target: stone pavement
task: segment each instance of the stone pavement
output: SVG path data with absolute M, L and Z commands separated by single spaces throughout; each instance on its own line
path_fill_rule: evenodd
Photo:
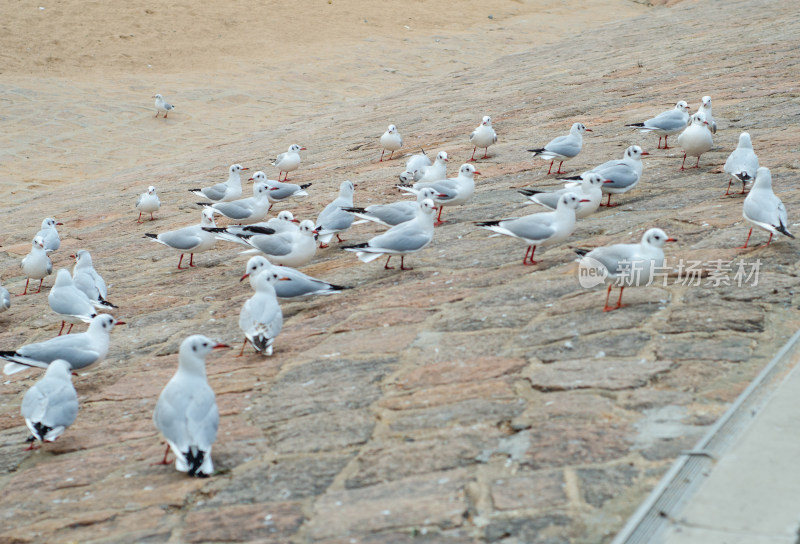
M 356 288 L 340 295 L 284 304 L 285 323 L 273 357 L 214 355 L 207 368 L 223 416 L 213 458 L 220 473 L 209 480 L 191 480 L 169 468 L 151 465 L 163 451 L 150 419 L 157 394 L 175 370 L 177 345 L 187 334 L 199 332 L 232 344 L 240 340 L 235 320 L 249 289 L 238 282 L 245 260 L 229 245 L 196 257 L 197 269 L 176 271 L 177 256 L 142 236 L 197 221 L 198 211 L 185 191 L 208 172 L 224 170 L 232 154 L 243 164 L 266 168 L 266 152 L 254 137 L 205 148 L 158 168 L 145 166 L 90 181 L 88 196 L 69 183 L 45 190 L 60 199 L 65 237 L 54 266 L 69 266 L 68 253 L 87 246 L 128 326 L 114 330 L 109 360 L 74 380 L 82 403 L 78 421 L 59 441 L 32 453 L 23 451 L 26 432 L 17 410 L 34 373 L 7 379 L 0 402 L 0 542 L 482 542 L 523 543 L 608 542 L 681 452 L 691 447 L 799 325 L 797 250 L 792 240 L 737 251 L 748 231 L 741 219 L 741 197 L 722 198 L 727 181 L 720 169 L 742 130 L 750 131 L 762 164 L 772 168 L 775 188 L 794 219 L 800 211 L 797 71 L 800 29 L 797 6 L 774 2 L 706 0 L 651 10 L 646 16 L 525 54 L 498 59 L 489 74 L 473 69 L 439 81 L 411 81 L 380 100 L 327 106 L 315 119 L 298 119 L 283 129 L 286 141 L 302 141 L 311 153 L 294 180 L 314 183 L 310 197 L 291 205 L 297 217 L 315 216 L 345 178 L 358 183 L 356 202 L 367 203 L 397 198 L 393 187 L 401 162 L 377 163 L 377 140 L 364 141 L 364 127 L 396 122 L 411 147 L 448 150 L 456 166 L 471 154 L 466 137 L 484 113 L 492 114 L 501 140 L 478 166 L 483 175 L 471 204 L 445 212 L 452 222 L 437 229 L 432 247 L 406 261 L 416 269 L 402 273 L 362 264 L 336 247 L 321 251 L 305 272 Z M 567 165 L 577 173 L 639 142 L 651 153 L 641 185 L 612 208 L 581 221 L 570 244 L 585 247 L 638 240 L 645 229 L 657 225 L 680 240 L 667 251 L 671 263 L 701 261 L 707 273 L 718 260 L 760 265 L 757 285 L 684 285 L 673 275 L 665 285 L 629 291 L 624 310 L 602 314 L 603 292 L 579 287 L 573 252 L 565 245 L 547 250 L 536 268 L 520 266 L 524 246 L 477 230 L 471 222 L 531 212 L 515 187 L 557 185 L 524 149 L 562 133 L 577 119 L 593 129 L 580 156 Z M 699 170 L 679 172 L 679 150 L 655 151 L 655 138 L 629 131 L 622 125 L 643 119 L 684 98 L 695 107 L 705 93 L 713 96 L 719 131 Z M 14 267 L 29 246 L 30 214 L 45 217 L 41 195 L 22 191 L 8 206 L 2 261 L 4 284 L 15 291 L 24 281 Z M 55 322 L 42 296 L 15 298 L 11 312 L 0 315 L 3 349 L 55 335 Z M 153 179 L 168 180 L 158 221 L 137 227 L 132 201 Z M 361 242 L 377 231 L 357 226 L 345 238 Z M 328 137 L 335 126 L 343 147 L 332 148 Z

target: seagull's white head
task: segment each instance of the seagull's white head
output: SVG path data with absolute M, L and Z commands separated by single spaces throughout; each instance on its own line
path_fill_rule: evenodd
M 578 208 L 581 198 L 573 193 L 566 193 L 560 197 L 557 205 L 557 209 L 565 208 L 574 210 Z
M 35 248 L 44 249 L 45 244 L 44 240 L 45 239 L 41 236 L 38 236 L 38 235 L 33 238 L 32 242 L 32 246 Z
M 423 212 L 427 214 L 432 214 L 437 208 L 433 200 L 429 199 L 425 199 L 420 203 L 420 207 Z
M 689 106 L 685 101 L 681 100 L 676 103 L 675 109 L 676 109 L 680 111 L 688 113 L 689 109 Z
M 649 153 L 645 152 L 637 145 L 634 145 L 627 148 L 624 155 L 628 158 L 636 160 L 641 159 L 641 157 L 645 155 L 649 155 Z
M 388 126 L 387 132 L 391 134 L 393 134 L 397 132 L 397 129 L 395 125 L 391 124 Z
M 659 248 L 663 247 L 665 243 L 678 241 L 676 239 L 668 237 L 663 230 L 656 228 L 652 228 L 645 232 L 642 239 L 642 245 L 648 245 Z
M 284 221 L 291 222 L 298 222 L 290 211 L 286 210 L 282 210 L 278 215 L 277 218 Z
M 706 109 L 710 108 L 712 107 L 711 98 L 710 96 L 704 96 L 702 99 L 702 107 Z
M 204 208 L 202 212 L 201 221 L 202 226 L 207 227 L 215 227 L 214 214 L 214 208 Z
M 254 278 L 263 271 L 271 268 L 271 263 L 263 256 L 254 256 L 249 259 L 247 263 L 245 273 L 240 280 L 241 281 L 249 277 Z
M 461 166 L 459 170 L 459 174 L 470 178 L 476 175 L 481 175 L 472 164 L 466 163 Z
M 294 144 L 290 146 L 288 151 L 294 153 L 296 153 L 302 150 L 306 150 L 306 148 L 301 146 L 297 144 Z
M 592 172 L 586 172 L 581 175 L 582 179 L 582 183 L 584 183 L 590 186 L 601 187 L 605 183 L 605 178 L 599 174 Z
M 307 219 L 302 221 L 299 226 L 299 229 L 301 233 L 309 235 L 316 235 L 315 227 L 314 223 L 310 220 Z
M 440 160 L 446 162 L 448 161 L 448 154 L 444 151 L 440 151 L 437 155 L 437 160 Z
M 738 147 L 744 148 L 748 148 L 752 149 L 752 142 L 749 133 L 745 132 L 740 134 L 738 142 Z
M 487 126 L 491 126 L 492 120 L 490 116 L 484 116 L 482 119 L 482 125 Z

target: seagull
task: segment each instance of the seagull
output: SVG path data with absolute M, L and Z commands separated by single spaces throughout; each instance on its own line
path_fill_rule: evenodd
M 99 309 L 106 308 L 118 308 L 117 306 L 106 300 L 107 294 L 107 287 L 105 282 L 98 272 L 94 269 L 91 255 L 88 251 L 81 249 L 71 256 L 76 260 L 72 274 L 72 280 L 76 287 L 85 293 L 95 307 Z
M 353 207 L 343 207 L 341 209 L 362 219 L 354 224 L 369 222 L 375 222 L 386 226 L 391 227 L 414 218 L 419 208 L 419 203 L 428 198 L 432 198 L 440 194 L 435 190 L 429 186 L 417 192 L 417 201 L 401 201 L 388 204 L 378 204 L 369 206 L 365 208 Z
M 217 184 L 213 186 L 200 189 L 191 189 L 188 191 L 198 196 L 204 197 L 216 202 L 225 202 L 235 200 L 241 198 L 242 194 L 241 179 L 241 171 L 249 169 L 244 167 L 239 164 L 234 164 L 229 167 L 229 176 L 226 182 Z
M 300 166 L 301 158 L 298 152 L 307 149 L 296 144 L 294 144 L 289 147 L 287 152 L 279 154 L 274 162 L 270 163 L 279 169 L 279 177 L 278 181 L 281 181 L 280 176 L 281 173 L 285 173 L 283 182 L 288 180 L 288 173 L 295 170 Z
M 586 132 L 593 132 L 581 123 L 574 123 L 571 128 L 569 135 L 564 136 L 560 136 L 552 140 L 542 148 L 530 149 L 528 151 L 533 153 L 533 157 L 539 156 L 545 160 L 552 160 L 547 175 L 551 174 L 552 165 L 556 159 L 560 161 L 559 168 L 555 174 L 562 174 L 561 167 L 565 161 L 572 159 L 579 154 L 582 148 L 583 140 L 583 134 Z
M 537 248 L 542 248 L 559 243 L 567 239 L 574 231 L 576 216 L 575 211 L 581 202 L 589 202 L 589 199 L 582 199 L 574 193 L 570 192 L 565 194 L 560 197 L 555 211 L 537 213 L 518 218 L 512 218 L 495 221 L 480 222 L 476 225 L 491 231 L 519 239 L 526 243 L 527 249 L 522 265 L 532 265 L 539 264 L 533 258 Z
M 313 184 L 309 183 L 300 185 L 281 182 L 274 180 L 269 180 L 263 171 L 257 171 L 250 180 L 254 182 L 254 188 L 259 183 L 266 183 L 271 189 L 268 194 L 269 200 L 273 203 L 282 201 L 294 196 L 309 196 L 305 190 Z
M 194 253 L 198 253 L 215 248 L 215 236 L 204 229 L 204 227 L 208 227 L 212 228 L 216 227 L 214 220 L 214 211 L 210 209 L 204 209 L 202 212 L 201 224 L 185 227 L 180 229 L 159 234 L 146 233 L 145 236 L 174 249 L 181 251 L 178 267 L 180 271 L 183 257 L 186 252 L 190 252 L 190 258 L 189 267 L 194 267 L 193 262 L 193 257 Z
M 657 270 L 664 267 L 664 256 L 663 247 L 666 242 L 674 242 L 678 240 L 668 237 L 662 229 L 654 228 L 645 232 L 640 244 L 617 244 L 604 247 L 600 247 L 590 251 L 585 249 L 575 249 L 576 253 L 582 256 L 581 267 L 598 271 L 606 283 L 609 283 L 605 305 L 603 311 L 607 312 L 622 307 L 621 300 L 623 291 L 626 286 L 648 285 Z M 616 307 L 610 307 L 608 303 L 612 288 L 616 284 L 620 286 L 620 293 Z
M 197 203 L 207 209 L 209 209 L 241 224 L 253 224 L 264 220 L 271 206 L 268 195 L 272 189 L 265 183 L 257 183 L 254 189 L 254 196 L 227 202 L 220 202 L 212 204 L 199 202 L 201 203 Z
M 159 113 L 163 111 L 164 113 L 164 118 L 166 119 L 169 111 L 173 110 L 176 107 L 171 104 L 166 102 L 163 98 L 161 94 L 157 94 L 151 98 L 155 98 L 155 105 L 157 112 L 155 117 L 158 118 Z
M 272 356 L 274 340 L 282 329 L 283 319 L 282 312 L 277 300 L 275 286 L 278 282 L 289 280 L 272 270 L 264 270 L 251 279 L 251 285 L 255 289 L 256 293 L 244 303 L 240 312 L 239 321 L 240 329 L 245 333 L 245 340 L 239 355 L 242 355 L 248 340 L 256 351 L 266 356 Z
M 788 221 L 786 208 L 780 199 L 773 193 L 771 171 L 765 167 L 759 167 L 757 171 L 753 186 L 744 201 L 743 210 L 743 218 L 753 225 L 769 232 L 770 236 L 766 246 L 771 242 L 773 235 L 780 233 L 790 237 L 795 238 L 787 229 Z M 746 242 L 740 249 L 746 249 L 753 230 L 751 226 Z
M 78 397 L 71 380 L 71 368 L 70 363 L 62 359 L 56 359 L 50 363 L 41 379 L 34 384 L 24 395 L 21 407 L 21 413 L 32 435 L 31 444 L 27 450 L 37 449 L 33 442 L 37 439 L 42 442 L 54 442 L 75 421 L 79 408 Z
M 599 206 L 613 207 L 617 206 L 610 203 L 611 194 L 623 194 L 633 189 L 641 179 L 643 168 L 641 157 L 650 154 L 645 152 L 638 146 L 634 145 L 626 149 L 621 160 L 610 160 L 590 170 L 591 173 L 597 173 L 604 177 L 607 182 L 602 185 L 602 192 L 608 195 L 607 203 Z M 582 176 L 575 176 L 561 179 L 567 181 L 578 181 L 582 180 Z M 575 186 L 568 183 L 567 187 Z
M 402 183 L 409 183 L 413 181 L 419 181 L 422 176 L 422 171 L 432 164 L 430 159 L 422 149 L 421 153 L 412 155 L 406 163 L 405 171 L 399 176 Z
M 583 218 L 595 212 L 599 207 L 603 196 L 602 187 L 604 183 L 611 183 L 611 180 L 606 180 L 599 174 L 591 172 L 586 172 L 581 175 L 581 183 L 576 187 L 581 189 L 578 191 L 572 187 L 568 187 L 558 190 L 550 192 L 544 192 L 539 190 L 523 189 L 517 191 L 528 197 L 530 201 L 541 205 L 553 210 L 555 210 L 562 195 L 569 193 L 574 193 L 581 197 L 581 202 L 575 212 L 576 218 Z M 588 199 L 588 203 L 583 201 Z
M 273 234 L 287 232 L 295 232 L 299 230 L 298 225 L 299 221 L 295 219 L 292 213 L 287 210 L 282 210 L 278 216 L 267 221 L 249 225 L 231 225 L 225 228 L 211 228 L 206 230 L 211 232 L 218 233 L 224 232 L 236 236 L 243 235 L 268 234 Z M 244 245 L 249 245 L 241 239 L 232 240 L 226 237 L 226 241 L 235 241 Z
M 440 225 L 446 221 L 441 220 L 441 213 L 445 205 L 460 205 L 467 201 L 474 193 L 474 175 L 480 175 L 473 165 L 466 163 L 460 167 L 458 177 L 431 182 L 419 182 L 410 187 L 399 185 L 396 187 L 404 191 L 416 194 L 423 189 L 427 188 L 431 188 L 438 193 L 432 199 L 439 207 L 438 216 L 434 226 Z
M 668 136 L 676 134 L 682 131 L 687 125 L 689 121 L 689 105 L 683 100 L 677 102 L 674 108 L 665 111 L 653 118 L 647 120 L 641 123 L 636 123 L 624 125 L 628 127 L 641 129 L 640 132 L 653 132 L 659 136 L 659 141 L 657 149 L 662 149 L 661 143 L 662 136 L 664 139 L 664 145 L 663 149 L 670 149 L 667 144 Z
M 745 132 L 740 134 L 737 147 L 728 157 L 724 166 L 724 172 L 731 176 L 725 196 L 729 195 L 730 186 L 734 178 L 742 183 L 742 190 L 740 194 L 744 194 L 747 183 L 753 180 L 759 167 L 759 161 L 754 151 L 749 133 Z
M 80 322 L 89 323 L 97 316 L 95 308 L 88 296 L 74 285 L 68 269 L 60 268 L 57 273 L 55 282 L 48 296 L 48 302 L 51 309 L 62 317 L 62 322 L 59 337 L 67 321 L 71 324 L 67 334 L 71 332 L 73 325 Z
M 4 312 L 10 308 L 11 304 L 11 299 L 9 291 L 4 287 L 0 286 L 0 313 Z
M 43 278 L 52 273 L 52 263 L 45 250 L 45 242 L 42 237 L 37 235 L 32 242 L 32 248 L 28 255 L 21 260 L 21 267 L 23 272 L 27 278 L 24 292 L 18 296 L 26 295 L 30 279 L 40 279 L 39 289 L 35 293 L 39 293 L 41 290 Z
M 704 96 L 701 101 L 701 104 L 698 110 L 698 113 L 702 112 L 705 116 L 706 120 L 709 125 L 709 129 L 714 135 L 717 130 L 717 126 L 714 120 L 712 113 L 712 105 L 710 96 Z
M 246 245 L 252 248 L 241 253 L 252 254 L 262 253 L 279 265 L 295 267 L 301 266 L 309 262 L 315 255 L 316 247 L 314 223 L 309 220 L 305 220 L 300 223 L 299 229 L 292 231 L 276 232 L 272 229 L 252 226 L 244 227 L 249 233 L 234 234 L 217 229 L 207 229 L 219 239 Z
M 334 235 L 336 235 L 338 241 L 343 242 L 339 234 L 350 228 L 354 219 L 352 214 L 342 210 L 343 207 L 353 207 L 353 202 L 354 184 L 350 181 L 343 181 L 340 185 L 339 196 L 326 206 L 317 218 L 316 226 L 316 230 L 319 234 L 320 248 L 326 248 Z
M 394 269 L 387 265 L 393 255 L 401 255 L 401 270 L 409 270 L 413 269 L 404 267 L 404 255 L 417 252 L 425 248 L 432 241 L 434 228 L 433 221 L 433 211 L 437 208 L 431 199 L 425 199 L 420 203 L 416 217 L 412 220 L 396 225 L 384 233 L 374 237 L 365 243 L 348 246 L 342 246 L 344 250 L 356 252 L 356 256 L 363 262 L 367 263 L 379 258 L 385 254 L 389 255 L 385 264 L 384 269 Z
M 399 150 L 403 145 L 403 141 L 401 136 L 398 132 L 396 127 L 394 124 L 390 124 L 386 132 L 380 137 L 380 143 L 383 149 L 379 162 L 383 162 L 383 157 L 386 149 L 390 151 L 390 157 L 386 160 L 391 160 L 394 151 Z
M 9 375 L 31 367 L 46 368 L 48 364 L 57 359 L 63 359 L 67 361 L 73 371 L 84 368 L 102 361 L 108 353 L 109 345 L 109 334 L 115 325 L 123 325 L 125 322 L 117 321 L 110 314 L 100 314 L 91 321 L 87 331 L 73 335 L 57 336 L 42 342 L 25 345 L 15 351 L 0 351 L 0 358 L 9 361 L 4 368 L 4 374 Z
M 439 181 L 447 178 L 446 169 L 446 164 L 448 161 L 448 155 L 444 150 L 437 153 L 435 161 L 431 166 L 420 168 L 421 176 L 417 181 L 424 182 L 435 181 Z
M 470 134 L 470 141 L 474 146 L 472 157 L 468 162 L 475 161 L 474 155 L 478 147 L 486 149 L 482 159 L 489 158 L 488 153 L 488 147 L 497 142 L 497 135 L 491 124 L 492 120 L 490 116 L 483 116 L 481 124 Z
M 713 145 L 713 138 L 711 133 L 708 128 L 708 122 L 705 117 L 705 114 L 701 111 L 692 116 L 690 124 L 677 138 L 679 144 L 684 150 L 684 157 L 680 170 L 684 170 L 685 162 L 687 156 L 697 156 L 697 162 L 695 168 L 699 168 L 699 161 L 701 155 L 711 149 Z
M 245 274 L 241 277 L 240 282 L 249 277 L 252 289 L 256 288 L 254 284 L 255 277 L 265 271 L 275 273 L 286 280 L 272 284 L 278 298 L 291 299 L 317 295 L 325 295 L 338 293 L 351 287 L 332 284 L 307 275 L 293 268 L 273 265 L 264 257 L 258 255 L 251 257 L 248 261 Z
M 160 206 L 160 201 L 156 193 L 156 190 L 154 186 L 149 186 L 148 190 L 137 197 L 136 207 L 139 211 L 139 216 L 136 223 L 142 223 L 141 219 L 142 213 L 150 213 L 152 222 L 154 219 L 153 213 L 159 210 Z
M 59 249 L 61 241 L 58 233 L 56 227 L 64 224 L 56 221 L 54 218 L 47 218 L 42 221 L 41 229 L 37 232 L 36 236 L 41 236 L 44 241 L 44 246 L 46 253 L 50 253 Z
M 166 439 L 168 444 L 163 460 L 160 464 L 167 464 L 167 456 L 171 448 L 176 460 L 176 469 L 195 477 L 207 477 L 213 473 L 211 454 L 212 445 L 216 439 L 219 422 L 219 416 L 214 393 L 207 381 L 205 365 L 205 358 L 212 350 L 229 347 L 201 335 L 191 335 L 182 342 L 179 351 L 179 368 L 160 394 L 153 416 L 153 423 Z

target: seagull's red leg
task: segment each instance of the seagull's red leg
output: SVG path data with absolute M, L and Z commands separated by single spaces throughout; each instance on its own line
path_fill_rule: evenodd
M 185 267 L 183 268 L 181 267 L 182 261 L 184 255 L 183 252 L 180 256 L 178 267 L 179 270 L 186 269 L 189 267 Z
M 243 356 L 243 352 L 246 346 L 247 342 L 247 338 L 245 336 L 242 347 L 239 354 L 236 356 L 234 357 L 239 357 Z
M 336 236 L 338 241 L 340 242 L 344 242 L 347 240 L 341 239 L 341 238 L 337 232 Z
M 24 292 L 22 294 L 18 294 L 15 296 L 23 296 L 27 294 L 27 290 L 29 283 L 30 278 L 29 277 L 26 281 L 26 284 Z
M 168 465 L 172 463 L 172 461 L 167 461 L 167 458 L 170 451 L 170 447 L 169 444 L 167 444 L 165 453 L 163 459 L 159 462 L 152 463 L 152 465 Z
M 768 246 L 770 244 L 773 237 L 773 233 L 770 233 L 770 236 L 766 245 Z
M 668 141 L 668 136 L 665 136 L 664 139 L 664 145 L 663 149 L 671 149 L 668 146 L 667 139 Z
M 551 173 L 552 166 L 554 162 L 554 160 L 552 160 L 550 166 L 548 170 L 548 175 L 552 174 Z
M 700 157 L 698 156 L 696 164 L 694 168 L 699 168 L 699 163 Z
M 39 293 L 41 292 L 41 288 L 43 283 L 43 279 L 44 278 L 40 279 L 40 283 L 36 292 L 34 293 Z
M 153 217 L 153 212 L 151 212 L 151 221 L 155 220 L 154 215 Z
M 526 265 L 527 263 L 528 256 L 531 251 L 532 246 L 527 246 L 526 253 L 523 260 L 523 265 Z
M 485 148 L 485 152 L 483 157 L 482 158 L 482 159 L 486 159 L 489 158 L 488 153 L 488 148 L 489 147 Z
M 383 157 L 385 153 L 385 149 L 383 149 L 382 152 L 381 156 L 379 160 L 379 162 L 382 162 L 383 161 Z
M 607 292 L 607 296 L 604 307 L 603 311 L 605 312 L 613 310 L 613 308 L 609 307 L 608 303 L 613 285 L 609 285 Z
M 472 156 L 468 161 L 468 162 L 472 162 L 476 160 L 474 157 L 474 155 L 476 151 L 477 147 L 475 146 L 473 150 L 473 152 Z
M 684 153 L 684 155 L 682 165 L 680 169 L 681 171 L 686 169 L 683 167 L 685 166 L 686 154 L 687 153 Z
M 563 165 L 563 161 L 560 161 L 559 167 L 556 173 L 557 174 L 562 174 L 565 173 L 561 171 L 561 166 Z
M 71 324 L 69 329 L 67 330 L 69 331 L 65 334 L 70 334 L 72 329 L 74 325 L 75 324 Z
M 524 264 L 531 265 L 535 265 L 539 263 L 533 259 L 535 253 L 536 245 L 532 246 L 531 245 L 531 249 L 530 256 L 527 263 L 524 262 Z
M 624 286 L 621 286 L 620 291 L 620 292 L 617 303 L 615 309 L 618 309 L 622 307 L 621 301 L 623 292 L 624 290 Z
M 136 222 L 141 224 L 141 219 L 142 211 L 141 213 L 140 211 L 139 216 L 137 220 L 138 221 Z
M 193 253 L 190 253 L 190 261 L 189 266 L 191 267 L 195 267 L 195 265 L 193 265 Z
M 727 188 L 726 192 L 724 196 L 728 196 L 729 194 L 730 187 L 732 183 L 733 178 L 731 177 L 729 180 L 729 184 Z
M 440 205 L 438 214 L 437 219 L 434 224 L 434 226 L 438 226 L 442 224 L 447 221 L 445 221 L 441 220 L 441 216 L 443 209 L 444 206 L 442 206 Z
M 58 335 L 59 336 L 61 335 L 63 330 L 65 326 L 65 321 L 62 320 L 62 324 L 59 332 Z
M 394 267 L 389 267 L 388 264 L 391 258 L 391 254 L 387 259 L 386 263 L 385 264 L 384 268 L 388 270 L 394 269 Z
M 411 267 L 407 267 L 409 268 L 404 267 L 404 257 L 405 256 L 401 255 L 401 265 L 400 269 L 403 270 L 413 270 L 413 268 Z
M 739 247 L 736 248 L 738 249 L 746 249 L 748 245 L 749 240 L 753 230 L 753 228 L 751 228 L 748 234 L 748 236 L 744 245 Z
M 386 160 L 391 160 L 393 156 L 393 151 L 390 152 L 390 157 Z

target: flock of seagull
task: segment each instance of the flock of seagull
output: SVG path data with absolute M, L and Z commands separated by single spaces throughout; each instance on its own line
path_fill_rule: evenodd
M 312 261 L 318 248 L 325 248 L 353 225 L 370 221 L 389 228 L 366 242 L 339 246 L 367 262 L 386 256 L 385 270 L 393 257 L 400 257 L 400 268 L 407 271 L 404 258 L 430 245 L 436 226 L 443 224 L 442 209 L 468 203 L 475 192 L 475 151 L 483 149 L 483 160 L 498 137 L 487 115 L 469 137 L 474 153 L 453 178 L 447 178 L 448 153 L 439 151 L 432 162 L 424 152 L 409 155 L 396 187 L 414 199 L 362 207 L 354 206 L 354 183 L 343 180 L 337 197 L 320 212 L 316 220 L 298 221 L 288 209 L 267 220 L 273 204 L 308 195 L 309 184 L 292 184 L 287 177 L 301 166 L 304 147 L 294 144 L 271 164 L 279 171 L 278 180 L 270 180 L 262 170 L 252 174 L 253 196 L 243 197 L 241 176 L 246 167 L 231 164 L 227 181 L 189 191 L 202 199 L 201 223 L 145 236 L 180 253 L 178 269 L 194 268 L 194 254 L 214 249 L 217 240 L 238 244 L 249 257 L 241 281 L 248 279 L 255 294 L 242 305 L 238 322 L 244 337 L 240 356 L 248 343 L 259 353 L 270 356 L 284 320 L 278 300 L 338 293 L 351 287 L 336 285 L 307 275 L 296 269 Z M 94 268 L 89 251 L 78 250 L 73 270 L 59 269 L 48 297 L 49 305 L 62 321 L 58 337 L 0 353 L 6 375 L 35 366 L 47 369 L 42 378 L 26 392 L 20 409 L 32 436 L 29 440 L 54 441 L 77 419 L 78 401 L 71 379 L 72 373 L 104 360 L 109 348 L 109 334 L 119 322 L 108 312 L 118 307 L 109 301 L 105 281 Z M 604 206 L 613 207 L 610 196 L 626 194 L 637 186 L 643 174 L 643 148 L 632 144 L 619 159 L 610 160 L 579 175 L 561 178 L 566 186 L 558 191 L 519 190 L 532 202 L 550 210 L 519 217 L 478 222 L 476 226 L 522 241 L 526 247 L 523 265 L 536 265 L 535 252 L 569 239 L 578 221 Z M 227 347 L 201 335 L 187 337 L 180 346 L 178 369 L 159 397 L 152 420 L 168 442 L 163 464 L 172 450 L 177 469 L 195 477 L 213 474 L 211 455 L 219 420 L 214 394 L 206 379 L 205 357 L 215 349 Z M 599 269 L 608 285 L 604 311 L 619 309 L 625 286 L 646 285 L 655 269 L 664 265 L 664 243 L 676 241 L 659 228 L 646 230 L 640 243 L 620 244 L 578 251 L 582 264 Z M 771 235 L 789 235 L 786 209 L 773 191 L 770 170 L 760 166 L 749 135 L 743 132 L 723 168 L 730 177 L 727 194 L 734 179 L 742 183 L 742 193 L 752 186 L 744 201 L 743 218 Z M 688 103 L 679 100 L 673 108 L 643 122 L 626 126 L 659 136 L 658 149 L 668 149 L 667 138 L 677 134 L 677 142 L 684 152 L 682 171 L 688 157 L 699 157 L 712 148 L 717 126 L 712 116 L 711 97 L 705 96 L 697 112 L 690 116 Z M 43 279 L 54 271 L 48 254 L 60 248 L 59 221 L 47 217 L 34 237 L 30 253 L 22 259 L 21 268 L 27 279 L 23 294 L 40 293 Z M 568 133 L 530 151 L 534 158 L 551 161 L 547 174 L 564 175 L 561 166 L 581 153 L 586 126 L 575 122 Z M 154 219 L 162 204 L 152 185 L 136 200 L 137 223 Z M 379 138 L 382 151 L 379 161 L 391 160 L 404 142 L 394 124 Z M 175 108 L 158 93 L 154 105 L 164 117 Z M 0 312 L 11 308 L 11 294 L 0 286 Z M 615 306 L 608 305 L 613 285 L 622 287 Z M 86 333 L 69 334 L 75 323 L 89 323 Z M 229 218 L 230 226 L 217 227 L 215 216 Z M 29 281 L 39 279 L 38 290 L 29 292 Z M 626 273 L 634 266 L 641 272 L 634 276 Z M 188 266 L 181 266 L 188 252 Z

